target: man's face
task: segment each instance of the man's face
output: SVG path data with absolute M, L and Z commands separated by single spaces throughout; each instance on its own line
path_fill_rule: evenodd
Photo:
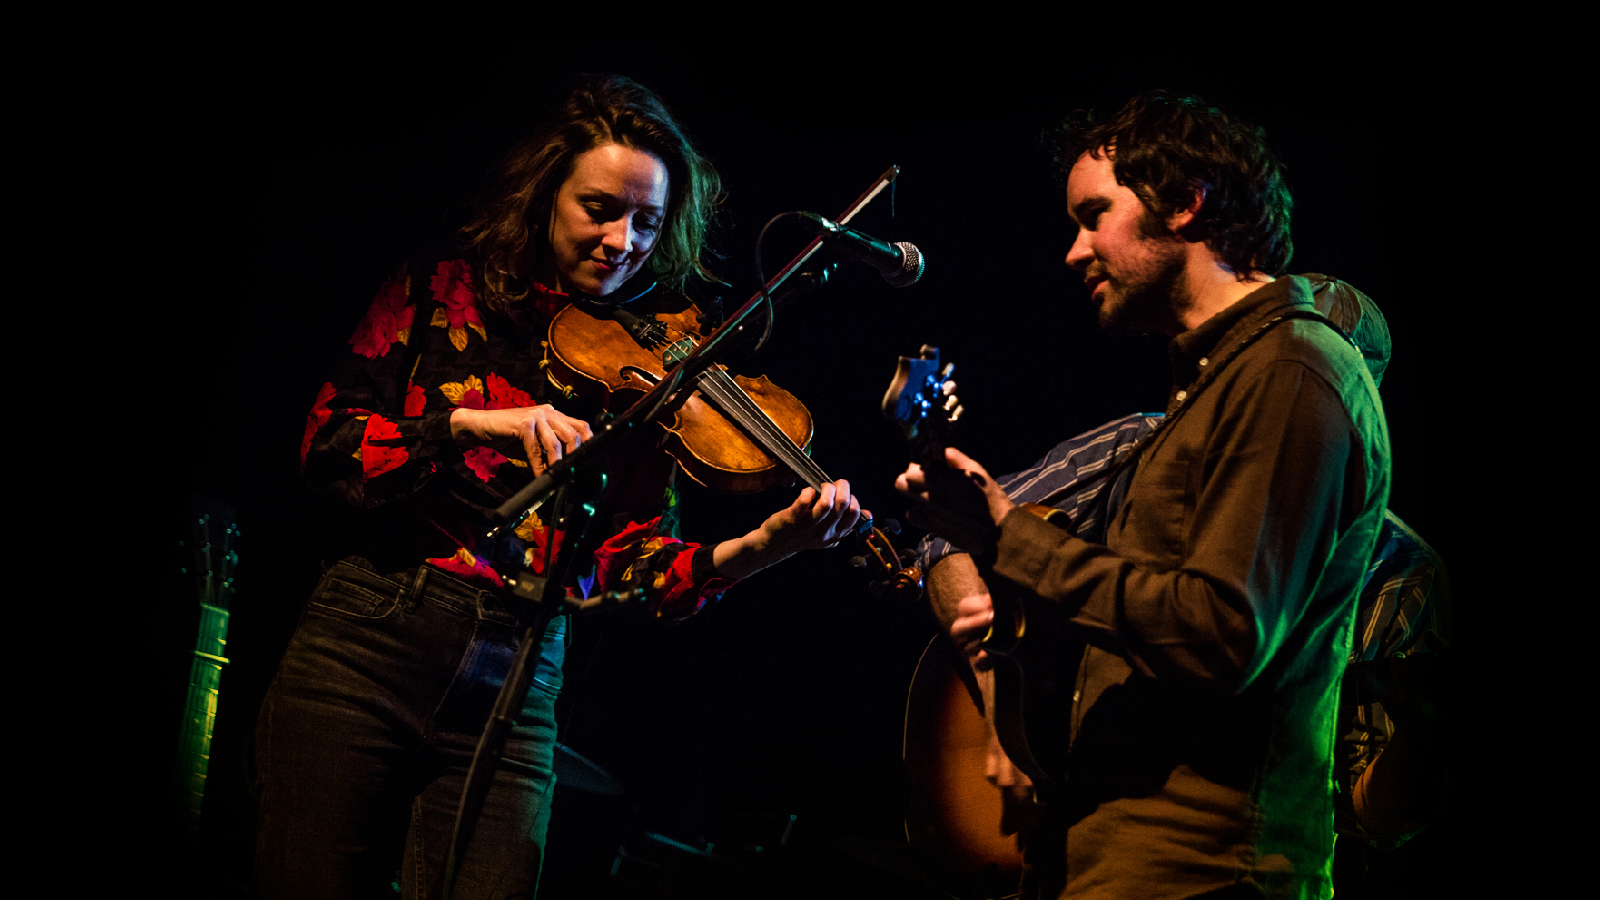
M 1116 182 L 1110 150 L 1102 150 L 1099 159 L 1087 153 L 1080 157 L 1069 173 L 1067 188 L 1068 211 L 1080 228 L 1065 263 L 1082 273 L 1103 328 L 1127 331 L 1154 331 L 1175 334 L 1182 330 L 1176 320 L 1177 296 L 1185 263 L 1184 242 L 1161 221 L 1153 217 L 1131 189 Z

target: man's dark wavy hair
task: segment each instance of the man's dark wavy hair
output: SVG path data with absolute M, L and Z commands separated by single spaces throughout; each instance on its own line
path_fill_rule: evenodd
M 1275 155 L 1265 146 L 1264 131 L 1197 97 L 1158 90 L 1135 96 L 1111 118 L 1100 122 L 1092 113 L 1077 110 L 1045 137 L 1063 185 L 1075 162 L 1086 153 L 1097 159 L 1109 152 L 1117 182 L 1132 189 L 1150 213 L 1163 218 L 1189 206 L 1201 185 L 1206 192 L 1197 219 L 1205 230 L 1207 246 L 1236 273 L 1261 272 L 1275 277 L 1285 273 L 1293 251 L 1290 223 L 1293 202 Z
M 577 156 L 611 142 L 654 154 L 664 163 L 668 173 L 668 201 L 661 232 L 648 265 L 659 280 L 680 291 L 691 276 L 715 280 L 701 263 L 701 255 L 720 194 L 720 178 L 710 163 L 700 156 L 661 99 L 654 92 L 623 76 L 591 77 L 571 93 L 556 116 L 509 154 L 501 167 L 498 186 L 462 233 L 484 264 L 488 304 L 500 309 L 526 296 L 527 288 L 510 274 L 530 244 L 542 253 L 555 195 L 570 174 Z

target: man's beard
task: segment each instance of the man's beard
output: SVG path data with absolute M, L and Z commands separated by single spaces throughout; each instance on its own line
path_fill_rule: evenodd
M 1100 326 L 1111 331 L 1137 333 L 1156 332 L 1171 333 L 1177 322 L 1177 310 L 1183 305 L 1178 293 L 1181 289 L 1185 260 L 1178 245 L 1161 242 L 1153 242 L 1147 245 L 1151 252 L 1128 269 L 1109 278 L 1097 310 L 1097 316 Z

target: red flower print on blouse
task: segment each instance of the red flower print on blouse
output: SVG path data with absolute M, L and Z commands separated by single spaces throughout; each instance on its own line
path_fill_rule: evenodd
M 564 536 L 564 529 L 549 529 L 536 511 L 529 514 L 514 530 L 515 535 L 524 541 L 524 565 L 536 575 L 544 575 L 552 556 L 560 549 Z M 550 538 L 548 547 L 546 540 L 547 534 Z
M 484 482 L 488 482 L 493 479 L 499 467 L 508 461 L 507 457 L 492 448 L 485 446 L 479 446 L 465 452 L 464 461 L 468 468 Z
M 325 383 L 319 390 L 313 406 L 307 417 L 306 427 L 302 442 L 300 453 L 301 464 L 304 465 L 312 442 L 316 433 L 331 417 L 332 413 L 327 404 L 337 392 L 332 383 Z
M 597 583 L 609 590 L 641 587 L 647 589 L 649 604 L 657 616 L 679 618 L 692 614 L 733 585 L 735 580 L 717 576 L 698 586 L 693 579 L 693 556 L 697 545 L 688 544 L 669 535 L 657 535 L 662 520 L 658 517 L 644 523 L 630 522 L 624 530 L 605 541 L 595 554 Z
M 494 569 L 477 558 L 465 548 L 458 548 L 453 556 L 448 558 L 427 558 L 425 562 L 467 582 L 486 587 L 503 588 L 505 583 Z
M 359 453 L 362 462 L 364 479 L 369 480 L 400 467 L 409 458 L 405 447 L 378 445 L 376 441 L 393 441 L 403 438 L 396 425 L 377 414 L 372 414 L 367 420 Z
M 528 295 L 528 299 L 535 310 L 546 319 L 551 319 L 572 301 L 568 294 L 550 289 L 538 283 L 534 283 L 533 288 Z
M 408 386 L 407 392 L 404 403 L 404 416 L 413 417 L 421 416 L 425 410 L 426 404 L 426 397 L 425 390 L 420 386 L 412 384 Z
M 452 343 L 458 351 L 465 349 L 468 341 L 466 329 L 470 327 L 487 341 L 486 331 L 476 308 L 470 267 L 463 259 L 439 262 L 436 275 L 430 279 L 430 287 L 440 305 L 435 311 L 430 325 L 447 328 Z
M 536 405 L 529 394 L 513 386 L 503 378 L 491 372 L 487 380 L 489 395 L 488 409 L 507 409 L 532 407 Z
M 484 382 L 475 375 L 469 375 L 459 382 L 446 382 L 438 385 L 439 390 L 453 406 L 480 410 L 486 408 L 484 397 Z
M 406 304 L 409 294 L 409 277 L 403 272 L 383 285 L 349 341 L 354 351 L 370 359 L 386 355 L 394 342 L 408 343 L 416 307 Z

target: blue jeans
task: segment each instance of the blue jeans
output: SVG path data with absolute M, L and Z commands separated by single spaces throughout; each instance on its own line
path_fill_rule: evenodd
M 260 713 L 257 736 L 260 807 L 256 868 L 259 888 L 266 897 L 389 897 L 397 870 L 404 898 L 438 897 L 458 804 L 471 758 L 514 653 L 518 625 L 500 599 L 430 567 L 386 578 L 352 557 L 329 568 L 307 606 Z M 455 898 L 532 897 L 536 891 L 553 788 L 554 712 L 566 642 L 566 618 L 556 618 L 544 635 L 535 675 L 456 877 Z

